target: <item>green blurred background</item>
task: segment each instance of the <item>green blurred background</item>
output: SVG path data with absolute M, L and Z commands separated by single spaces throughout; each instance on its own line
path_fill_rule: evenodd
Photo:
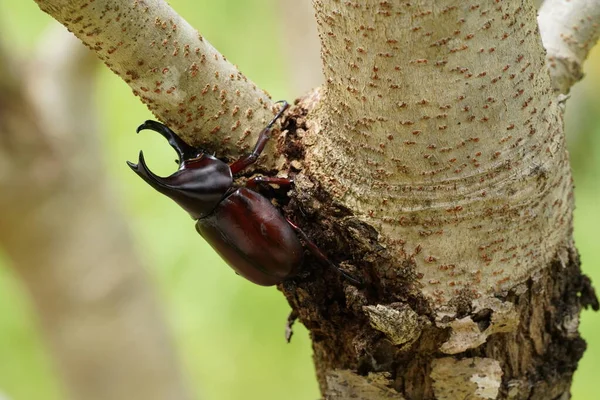
M 106 164 L 129 216 L 139 252 L 149 268 L 169 322 L 190 383 L 199 398 L 223 400 L 254 399 L 317 399 L 319 395 L 312 364 L 310 344 L 306 330 L 297 324 L 293 342 L 288 345 L 283 338 L 284 325 L 290 307 L 276 289 L 255 286 L 234 275 L 197 235 L 188 216 L 165 197 L 150 195 L 148 187 L 127 168 L 124 161 L 134 159 L 141 147 L 159 174 L 172 171 L 173 156 L 158 135 L 135 135 L 134 130 L 140 122 L 153 116 L 132 94 L 128 86 L 105 68 L 99 68 L 99 83 L 96 100 L 106 136 L 102 137 Z M 301 93 L 293 93 L 283 53 L 285 42 L 279 38 L 285 27 L 279 21 L 277 0 L 171 0 L 170 4 L 249 77 L 276 98 L 292 100 Z M 600 246 L 596 243 L 600 226 L 600 206 L 597 201 L 600 190 L 600 51 L 596 50 L 586 64 L 587 78 L 575 87 L 568 105 L 567 126 L 576 185 L 575 238 L 582 258 L 584 271 L 600 286 Z M 48 355 L 44 348 L 28 298 L 0 252 L 0 399 L 3 393 L 13 400 L 57 400 L 61 398 Z M 0 0 L 0 38 L 10 51 L 27 59 L 40 35 L 52 20 L 38 9 L 32 0 Z M 581 331 L 588 344 L 588 349 L 575 376 L 573 395 L 575 400 L 598 399 L 597 381 L 600 373 L 600 317 L 586 310 L 582 316 Z

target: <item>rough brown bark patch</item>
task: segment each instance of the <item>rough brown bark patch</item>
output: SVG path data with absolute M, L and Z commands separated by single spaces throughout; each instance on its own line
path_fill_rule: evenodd
M 489 339 L 486 345 L 477 350 L 477 353 L 501 360 L 504 373 L 502 389 L 502 398 L 521 399 L 550 399 L 559 398 L 569 391 L 573 374 L 586 348 L 586 344 L 577 331 L 579 314 L 582 308 L 591 307 L 598 311 L 598 300 L 587 276 L 581 273 L 579 257 L 574 247 L 568 247 L 568 261 L 564 262 L 557 258 L 540 275 L 529 280 L 526 285 L 528 289 L 519 296 L 513 291 L 507 295 L 506 300 L 514 303 L 521 316 L 521 323 L 516 333 L 497 335 Z

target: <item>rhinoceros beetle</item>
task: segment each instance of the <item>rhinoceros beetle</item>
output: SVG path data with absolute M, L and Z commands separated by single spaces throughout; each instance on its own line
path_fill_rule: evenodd
M 282 108 L 262 131 L 252 152 L 229 165 L 221 160 L 199 148 L 195 148 L 187 144 L 173 131 L 159 122 L 148 120 L 137 128 L 137 132 L 147 129 L 155 131 L 165 137 L 178 154 L 179 169 L 167 178 L 159 177 L 149 170 L 140 150 L 138 164 L 127 162 L 130 168 L 157 191 L 171 198 L 195 219 L 197 231 L 238 274 L 254 283 L 265 286 L 275 285 L 297 274 L 302 263 L 304 250 L 298 236 L 302 238 L 311 252 L 346 279 L 360 286 L 360 281 L 342 271 L 330 261 L 299 227 L 283 216 L 267 198 L 257 192 L 258 184 L 275 184 L 288 187 L 293 181 L 285 178 L 260 176 L 249 179 L 244 187 L 235 186 L 233 176 L 256 162 L 269 139 L 272 126 L 288 107 L 288 103 L 282 100 Z

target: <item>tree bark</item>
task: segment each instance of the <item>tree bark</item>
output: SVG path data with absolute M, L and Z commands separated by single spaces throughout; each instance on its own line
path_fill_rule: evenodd
M 592 47 L 596 44 L 600 35 L 600 25 L 598 21 L 600 17 L 600 7 L 597 1 L 591 0 L 576 2 L 571 2 L 567 0 L 546 0 L 540 10 L 538 19 L 540 27 L 540 32 L 547 52 L 546 58 L 555 90 L 561 93 L 568 93 L 571 86 L 583 77 L 582 66 L 584 61 Z
M 586 345 L 577 333 L 579 310 L 589 305 L 599 307 L 589 280 L 581 274 L 572 238 L 573 188 L 563 129 L 564 95 L 575 79 L 562 79 L 566 70 L 550 75 L 533 2 L 509 1 L 469 4 L 452 0 L 359 2 L 314 0 L 321 41 L 325 85 L 300 99 L 282 124 L 284 131 L 261 164 L 262 169 L 293 176 L 297 186 L 283 208 L 286 215 L 300 224 L 337 265 L 365 282 L 357 288 L 309 257 L 302 274 L 281 284 L 282 291 L 311 333 L 318 378 L 325 398 L 490 399 L 568 399 L 572 375 Z M 92 42 L 79 27 L 94 25 L 100 1 L 91 2 L 84 16 L 54 8 L 58 0 L 36 0 L 44 10 L 66 23 L 86 43 Z M 197 136 L 196 142 L 205 142 L 211 131 L 193 129 L 178 120 L 165 120 Z M 158 22 L 163 20 L 160 2 L 141 2 Z M 594 20 L 582 20 L 578 28 L 591 43 L 598 39 L 594 29 L 585 29 Z M 166 56 L 161 52 L 146 54 L 152 65 Z M 220 108 L 210 101 L 203 111 L 215 113 Z M 115 40 L 107 34 L 102 48 L 110 48 Z M 158 115 L 170 119 L 176 106 Z M 142 26 L 134 24 L 130 28 L 148 30 L 147 18 Z M 131 50 L 124 58 L 135 58 L 136 50 Z M 161 91 L 153 102 L 169 96 Z M 111 54 L 99 49 L 99 54 L 109 59 Z M 586 50 L 575 54 L 583 62 Z M 236 153 L 224 145 L 224 155 Z M 137 18 L 132 7 L 127 18 Z M 154 80 L 152 74 L 139 79 Z

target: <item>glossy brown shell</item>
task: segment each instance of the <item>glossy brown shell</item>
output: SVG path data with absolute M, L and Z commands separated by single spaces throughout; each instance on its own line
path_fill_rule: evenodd
M 286 220 L 270 202 L 267 198 L 247 188 L 240 188 L 221 201 L 211 214 L 197 221 L 196 229 L 227 263 L 232 268 L 240 275 L 254 283 L 265 286 L 274 285 L 295 274 L 302 261 L 303 255 L 303 248 L 297 236 Z

